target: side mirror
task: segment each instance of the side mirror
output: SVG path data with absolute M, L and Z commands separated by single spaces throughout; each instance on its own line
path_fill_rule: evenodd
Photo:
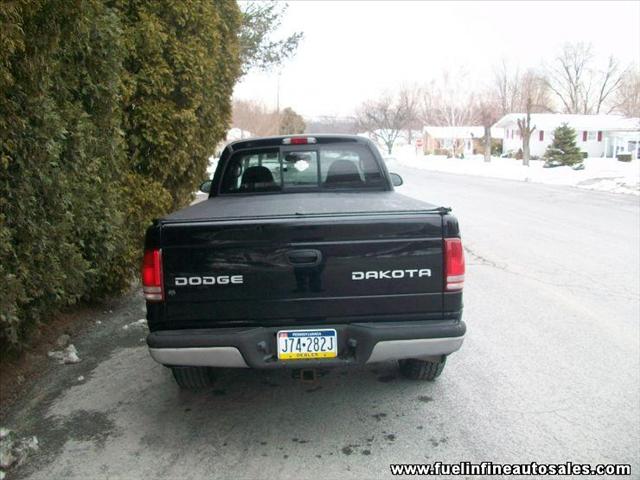
M 200 184 L 199 189 L 201 192 L 206 193 L 210 193 L 211 188 L 212 184 L 212 180 L 208 180 Z
M 393 186 L 395 187 L 403 185 L 403 181 L 402 177 L 399 174 L 393 173 L 388 174 L 390 175 L 391 181 Z

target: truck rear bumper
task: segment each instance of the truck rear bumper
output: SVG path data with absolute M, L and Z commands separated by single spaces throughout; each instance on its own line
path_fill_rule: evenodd
M 149 334 L 147 341 L 152 358 L 163 365 L 172 366 L 199 366 L 266 369 L 273 368 L 315 368 L 370 363 L 409 358 L 427 359 L 453 353 L 461 347 L 466 330 L 464 322 L 457 320 L 428 320 L 424 321 L 377 323 L 358 323 L 339 325 L 304 326 L 304 328 L 335 328 L 338 334 L 338 357 L 333 359 L 278 361 L 276 349 L 276 332 L 289 327 L 263 327 L 173 330 L 156 331 Z

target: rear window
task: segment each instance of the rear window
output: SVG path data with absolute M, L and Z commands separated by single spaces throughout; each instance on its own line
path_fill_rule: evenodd
M 286 191 L 303 191 L 323 189 L 379 189 L 385 186 L 385 181 L 379 166 L 369 149 L 361 145 L 310 145 L 242 151 L 234 154 L 227 163 L 222 179 L 221 193 L 262 193 Z

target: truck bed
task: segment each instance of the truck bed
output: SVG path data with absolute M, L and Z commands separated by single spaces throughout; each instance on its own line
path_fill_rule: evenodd
M 264 218 L 293 216 L 344 215 L 350 215 L 383 213 L 387 214 L 416 213 L 436 210 L 437 206 L 402 195 L 394 191 L 384 192 L 376 191 L 374 192 L 350 192 L 346 193 L 334 192 L 300 193 L 284 194 L 278 193 L 270 195 L 220 196 L 211 198 L 173 213 L 161 219 L 161 223 L 174 223 L 198 221 Z

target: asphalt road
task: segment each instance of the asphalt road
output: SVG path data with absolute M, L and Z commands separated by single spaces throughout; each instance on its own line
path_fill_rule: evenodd
M 469 329 L 463 349 L 450 357 L 442 377 L 433 383 L 417 383 L 400 378 L 393 364 L 332 371 L 313 383 L 303 383 L 286 372 L 222 371 L 214 388 L 201 394 L 180 392 L 166 369 L 152 362 L 143 345 L 144 327 L 122 327 L 143 317 L 144 304 L 139 293 L 120 300 L 82 339 L 73 339 L 83 360 L 79 365 L 55 366 L 30 392 L 10 416 L 7 425 L 24 435 L 37 434 L 42 449 L 8 477 L 37 479 L 204 478 L 390 478 L 389 463 L 445 461 L 631 463 L 635 479 L 640 473 L 640 335 L 638 326 L 640 297 L 640 208 L 638 198 L 558 187 L 396 168 L 406 178 L 402 192 L 453 207 L 461 222 L 468 262 L 464 317 Z

